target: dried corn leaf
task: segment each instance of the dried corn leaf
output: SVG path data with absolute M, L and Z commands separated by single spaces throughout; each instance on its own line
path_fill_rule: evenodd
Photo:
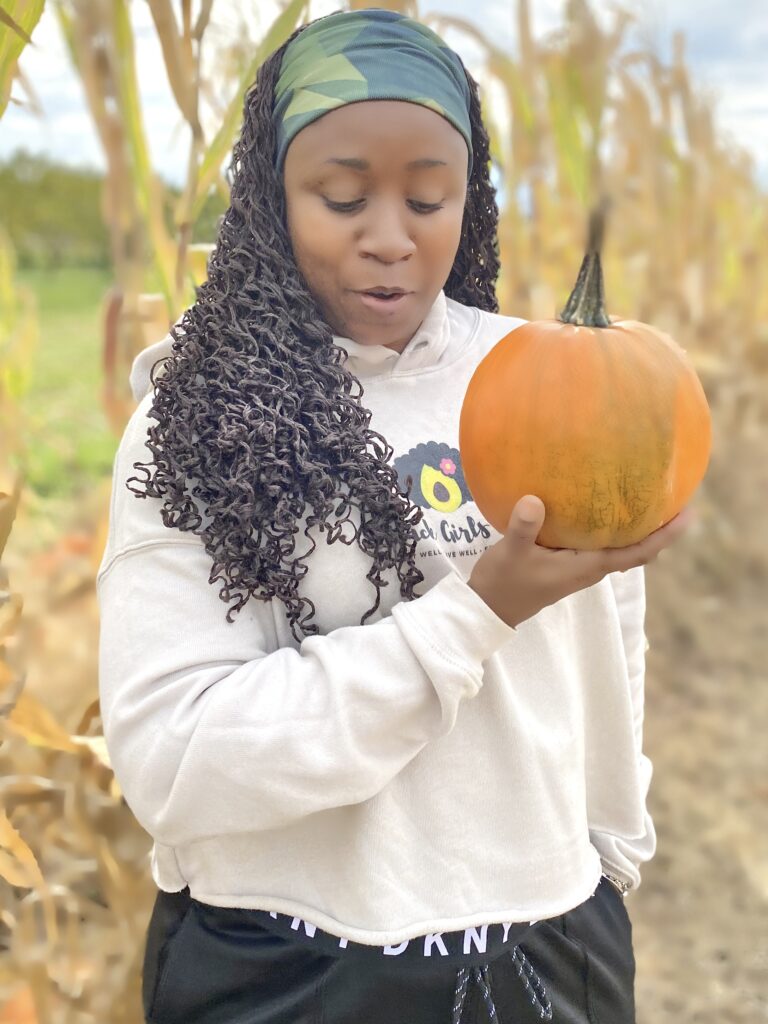
M 0 643 L 7 640 L 15 634 L 22 613 L 23 603 L 21 595 L 0 590 Z
M 15 477 L 11 494 L 0 490 L 0 556 L 3 553 L 15 518 L 21 493 L 21 478 L 17 473 Z
M 0 809 L 0 852 L 3 856 L 0 860 L 0 874 L 11 884 L 29 888 L 42 882 L 42 875 L 36 858 L 33 852 L 8 818 L 4 810 Z M 14 881 L 13 878 L 22 879 Z
M 0 847 L 0 876 L 8 883 L 13 886 L 29 888 L 35 883 L 30 877 L 29 869 L 5 850 Z
M 8 728 L 34 746 L 58 751 L 77 752 L 80 748 L 70 737 L 44 705 L 25 690 L 20 695 L 7 721 Z
M 173 94 L 180 109 L 195 134 L 201 133 L 197 110 L 194 62 L 190 65 L 179 31 L 171 0 L 148 0 L 150 9 L 162 50 L 167 75 Z
M 100 718 L 100 699 L 97 697 L 88 704 L 83 713 L 75 729 L 75 733 L 79 735 L 84 736 L 88 734 L 91 725 L 95 720 Z
M 0 661 L 0 698 L 4 698 L 4 692 L 17 680 L 17 673 L 10 668 L 5 662 Z
M 85 748 L 90 750 L 99 763 L 106 767 L 111 769 L 111 763 L 107 747 L 105 738 L 101 736 L 92 737 L 73 734 L 70 737 L 72 742 Z
M 7 804 L 12 797 L 20 797 L 24 800 L 29 799 L 36 799 L 40 797 L 47 797 L 59 791 L 60 787 L 56 782 L 44 776 L 22 776 L 18 775 L 0 781 L 0 791 L 4 800 Z

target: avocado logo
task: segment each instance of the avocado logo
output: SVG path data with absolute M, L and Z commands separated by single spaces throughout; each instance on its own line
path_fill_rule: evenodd
M 458 450 L 442 443 L 432 441 L 418 445 L 396 459 L 394 463 L 401 485 L 405 489 L 412 485 L 410 499 L 419 506 L 432 508 L 443 513 L 453 512 L 472 498 L 464 478 Z

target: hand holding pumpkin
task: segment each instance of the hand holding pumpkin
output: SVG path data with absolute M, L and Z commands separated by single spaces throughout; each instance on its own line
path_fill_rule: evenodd
M 650 562 L 688 527 L 693 517 L 689 509 L 685 508 L 666 524 L 638 542 L 623 547 L 586 550 L 545 547 L 535 542 L 544 524 L 545 508 L 541 499 L 534 495 L 525 495 L 515 504 L 503 538 L 487 549 L 474 566 L 468 584 L 501 619 L 513 627 L 569 594 L 596 584 L 608 573 L 624 571 Z

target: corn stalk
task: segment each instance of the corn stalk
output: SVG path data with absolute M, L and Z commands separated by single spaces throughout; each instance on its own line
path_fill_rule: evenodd
M 190 245 L 194 225 L 212 188 L 227 193 L 221 167 L 234 142 L 241 118 L 245 93 L 263 60 L 292 33 L 307 8 L 307 0 L 288 0 L 261 40 L 242 44 L 242 53 L 248 48 L 248 58 L 239 60 L 235 80 L 214 136 L 207 140 L 202 125 L 201 99 L 211 92 L 201 74 L 201 53 L 213 12 L 213 0 L 202 0 L 194 18 L 190 1 L 182 2 L 180 22 L 171 0 L 150 0 L 149 7 L 161 46 L 171 91 L 190 136 L 186 177 L 181 196 L 175 205 L 172 229 L 167 228 L 162 211 L 169 200 L 167 190 L 152 168 L 137 79 L 134 35 L 130 19 L 130 0 L 55 0 L 55 10 L 74 65 L 83 83 L 90 112 L 108 164 L 102 210 L 110 232 L 116 286 L 105 298 L 104 405 L 113 428 L 119 433 L 134 405 L 127 387 L 128 368 L 135 355 L 150 342 L 157 340 L 194 300 L 195 288 L 201 281 L 199 253 Z M 232 53 L 216 65 L 230 69 Z M 160 292 L 152 290 L 156 280 Z
M 624 40 L 631 15 L 617 7 L 611 26 L 602 29 L 586 0 L 575 0 L 567 5 L 561 28 L 536 41 L 530 32 L 528 0 L 516 4 L 518 47 L 513 54 L 502 49 L 473 22 L 435 13 L 422 18 L 439 32 L 451 29 L 480 44 L 485 56 L 481 85 L 490 78 L 500 84 L 505 107 L 483 101 L 484 114 L 491 123 L 492 157 L 503 171 L 506 197 L 499 224 L 502 269 L 498 289 L 501 309 L 534 319 L 555 316 L 569 292 L 581 258 L 587 212 L 599 195 L 608 194 L 613 202 L 611 229 L 605 253 L 606 290 L 611 314 L 654 322 L 688 346 L 710 394 L 730 393 L 733 423 L 762 404 L 758 387 L 734 383 L 768 367 L 768 293 L 759 283 L 765 275 L 768 198 L 757 184 L 747 155 L 724 142 L 715 131 L 712 101 L 695 90 L 686 65 L 683 35 L 673 37 L 673 60 L 666 65 L 655 52 L 627 50 Z
M 7 233 L 0 228 L 0 559 L 6 547 L 21 497 L 24 459 L 23 434 L 19 401 L 27 387 L 32 357 L 38 342 L 38 321 L 33 294 L 15 279 L 14 253 Z M 23 675 L 15 639 L 22 612 L 22 597 L 17 593 L 11 592 L 8 574 L 0 562 L 0 719 L 11 710 L 23 686 Z
M 33 294 L 16 280 L 15 254 L 7 233 L 0 226 L 0 560 L 8 542 L 22 493 L 24 457 L 22 419 L 19 401 L 28 387 L 32 357 L 38 343 L 38 318 Z M 24 679 L 16 636 L 21 617 L 23 603 L 21 595 L 11 591 L 8 573 L 0 561 L 0 720 L 12 710 L 23 687 Z M 0 21 L 5 27 L 0 36 L 0 118 L 7 107 L 12 81 L 18 73 L 18 59 L 42 12 L 42 2 L 19 2 L 0 8 Z M 0 876 L 6 856 L 0 834 Z
M 8 234 L 0 227 L 0 559 L 5 551 L 21 499 L 25 458 L 20 400 L 28 386 L 33 355 L 38 343 L 38 320 L 33 294 L 16 280 L 15 256 Z M 24 652 L 19 637 L 23 605 L 22 595 L 12 591 L 8 571 L 0 561 L 0 749 L 5 743 L 8 722 L 25 698 Z M 42 902 L 45 930 L 53 943 L 59 938 L 54 903 L 36 855 L 5 807 L 0 809 L 0 876 L 6 884 L 33 891 Z M 0 34 L 0 118 L 7 107 L 13 80 L 18 74 L 18 59 L 42 13 L 43 0 L 20 1 L 0 7 L 0 22 L 5 27 Z

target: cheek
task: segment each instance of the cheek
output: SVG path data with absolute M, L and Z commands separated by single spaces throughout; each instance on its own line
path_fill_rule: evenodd
M 328 214 L 315 202 L 310 200 L 306 201 L 299 200 L 288 208 L 288 227 L 295 256 L 300 265 L 303 263 L 318 267 L 325 263 L 335 262 L 336 254 L 343 244 L 338 224 L 330 220 Z
M 456 210 L 454 216 L 444 218 L 440 222 L 435 224 L 434 229 L 425 235 L 426 248 L 429 252 L 430 260 L 436 263 L 452 265 L 461 240 L 461 231 L 463 219 L 463 205 L 460 210 Z

